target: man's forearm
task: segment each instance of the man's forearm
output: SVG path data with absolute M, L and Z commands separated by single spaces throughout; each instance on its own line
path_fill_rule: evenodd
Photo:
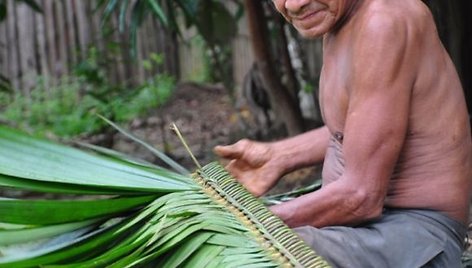
M 293 228 L 307 225 L 319 228 L 336 225 L 353 226 L 380 216 L 382 206 L 377 203 L 371 202 L 370 195 L 365 195 L 363 191 L 358 191 L 359 187 L 351 184 L 348 188 L 342 181 L 337 181 L 325 186 L 319 190 L 302 196 L 287 202 L 282 203 L 271 207 L 271 211 L 278 216 L 288 225 Z
M 330 133 L 327 127 L 325 126 L 281 141 L 273 143 L 273 149 L 281 156 L 277 158 L 280 163 L 280 165 L 284 167 L 286 173 L 293 171 L 300 168 L 320 163 L 323 161 L 330 137 Z

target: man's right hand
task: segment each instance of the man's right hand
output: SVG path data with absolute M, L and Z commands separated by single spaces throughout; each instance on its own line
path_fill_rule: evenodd
M 241 183 L 245 186 L 248 191 L 257 196 L 260 196 L 264 194 L 273 187 L 283 174 L 282 172 L 283 168 L 276 163 L 276 153 L 270 143 L 262 143 L 243 139 L 234 144 L 226 146 L 216 146 L 213 151 L 220 157 L 230 160 L 226 167 L 227 170 Z

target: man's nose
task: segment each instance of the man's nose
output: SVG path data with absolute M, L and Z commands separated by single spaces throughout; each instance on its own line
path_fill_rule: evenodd
M 286 0 L 285 5 L 286 10 L 291 13 L 295 13 L 300 11 L 301 10 L 313 0 Z

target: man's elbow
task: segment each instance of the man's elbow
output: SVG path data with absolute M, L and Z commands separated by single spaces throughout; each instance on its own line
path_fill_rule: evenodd
M 353 222 L 359 223 L 369 221 L 381 217 L 383 209 L 383 198 L 378 197 L 368 192 L 361 189 L 357 189 L 352 193 L 349 194 L 345 204 L 349 214 L 353 217 Z

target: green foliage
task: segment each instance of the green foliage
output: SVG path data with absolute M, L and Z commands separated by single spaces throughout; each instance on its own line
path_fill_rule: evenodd
M 0 223 L 0 267 L 142 267 L 146 265 L 152 267 L 329 267 L 323 259 L 317 255 L 277 217 L 248 192 L 217 163 L 213 163 L 197 170 L 192 176 L 186 172 L 180 174 L 164 168 L 127 157 L 111 150 L 95 147 L 96 151 L 84 151 L 27 136 L 17 131 L 0 126 L 0 186 L 43 192 L 85 194 L 90 196 L 88 200 L 0 199 L 0 214 L 4 215 Z
M 208 70 L 211 75 L 204 74 L 205 80 L 208 77 L 215 81 L 221 81 L 232 95 L 231 89 L 233 88 L 231 46 L 230 46 L 232 38 L 237 35 L 237 21 L 241 17 L 243 10 L 243 5 L 238 1 L 234 0 L 230 2 L 221 0 L 139 0 L 130 5 L 129 1 L 102 0 L 97 3 L 97 9 L 103 10 L 102 17 L 102 29 L 106 29 L 106 23 L 111 19 L 111 15 L 116 11 L 119 15 L 119 30 L 124 31 L 127 25 L 130 33 L 131 54 L 136 56 L 137 33 L 140 26 L 148 17 L 154 17 L 170 30 L 175 32 L 181 36 L 182 31 L 182 27 L 194 27 L 205 42 L 205 56 L 208 56 Z M 228 3 L 231 3 L 236 7 L 234 12 L 228 8 Z M 183 17 L 184 23 L 181 23 Z
M 130 31 L 132 52 L 135 53 L 137 32 L 142 23 L 148 16 L 152 16 L 158 19 L 162 24 L 170 29 L 179 33 L 181 32 L 181 26 L 179 20 L 180 15 L 184 17 L 186 27 L 196 27 L 198 31 L 208 43 L 221 45 L 227 43 L 235 34 L 237 30 L 236 20 L 241 16 L 243 8 L 241 4 L 237 1 L 232 1 L 239 7 L 235 14 L 229 11 L 221 0 L 137 0 L 131 7 L 129 1 L 105 0 L 100 0 L 97 4 L 97 9 L 102 9 L 102 28 L 104 28 L 105 23 L 109 21 L 113 12 L 118 12 L 119 16 L 119 28 L 121 32 L 125 30 L 127 23 Z M 128 24 L 126 14 L 130 10 L 131 15 Z
M 122 122 L 130 120 L 138 116 L 143 114 L 150 109 L 164 104 L 170 97 L 175 84 L 174 80 L 171 76 L 165 75 L 157 75 L 136 89 L 136 93 L 130 97 L 126 98 L 115 98 L 110 103 L 113 118 L 118 122 Z
M 215 44 L 221 46 L 229 43 L 237 33 L 237 21 L 235 17 L 227 8 L 224 4 L 224 2 L 212 0 L 214 1 L 199 1 L 196 12 L 193 15 L 193 20 L 198 31 L 203 37 L 206 42 L 211 46 Z
M 99 102 L 88 96 L 79 96 L 79 83 L 65 79 L 57 86 L 47 89 L 41 86 L 33 89 L 30 96 L 26 96 L 21 93 L 16 92 L 8 95 L 3 94 L 3 102 L 7 104 L 0 116 L 4 120 L 12 122 L 21 128 L 32 129 L 37 133 L 46 134 L 49 130 L 60 136 L 69 136 L 78 134 L 84 132 L 92 132 L 98 130 L 103 123 L 95 116 L 93 116 L 93 112 L 103 110 Z
M 9 93 L 0 91 L 0 103 L 5 103 L 0 119 L 7 121 L 23 129 L 29 129 L 41 135 L 52 133 L 56 135 L 68 137 L 86 133 L 93 133 L 101 131 L 107 124 L 96 115 L 100 114 L 117 122 L 126 122 L 144 114 L 151 109 L 165 103 L 171 95 L 175 85 L 174 77 L 164 74 L 158 74 L 137 87 L 129 87 L 122 85 L 113 85 L 108 81 L 105 69 L 98 61 L 99 56 L 96 49 L 90 48 L 88 59 L 79 64 L 76 68 L 72 77 L 64 77 L 58 85 L 46 89 L 44 81 L 38 80 L 37 87 L 32 90 L 30 95 L 26 96 L 19 92 Z M 152 66 L 162 62 L 162 57 L 158 55 L 153 55 L 147 64 Z

